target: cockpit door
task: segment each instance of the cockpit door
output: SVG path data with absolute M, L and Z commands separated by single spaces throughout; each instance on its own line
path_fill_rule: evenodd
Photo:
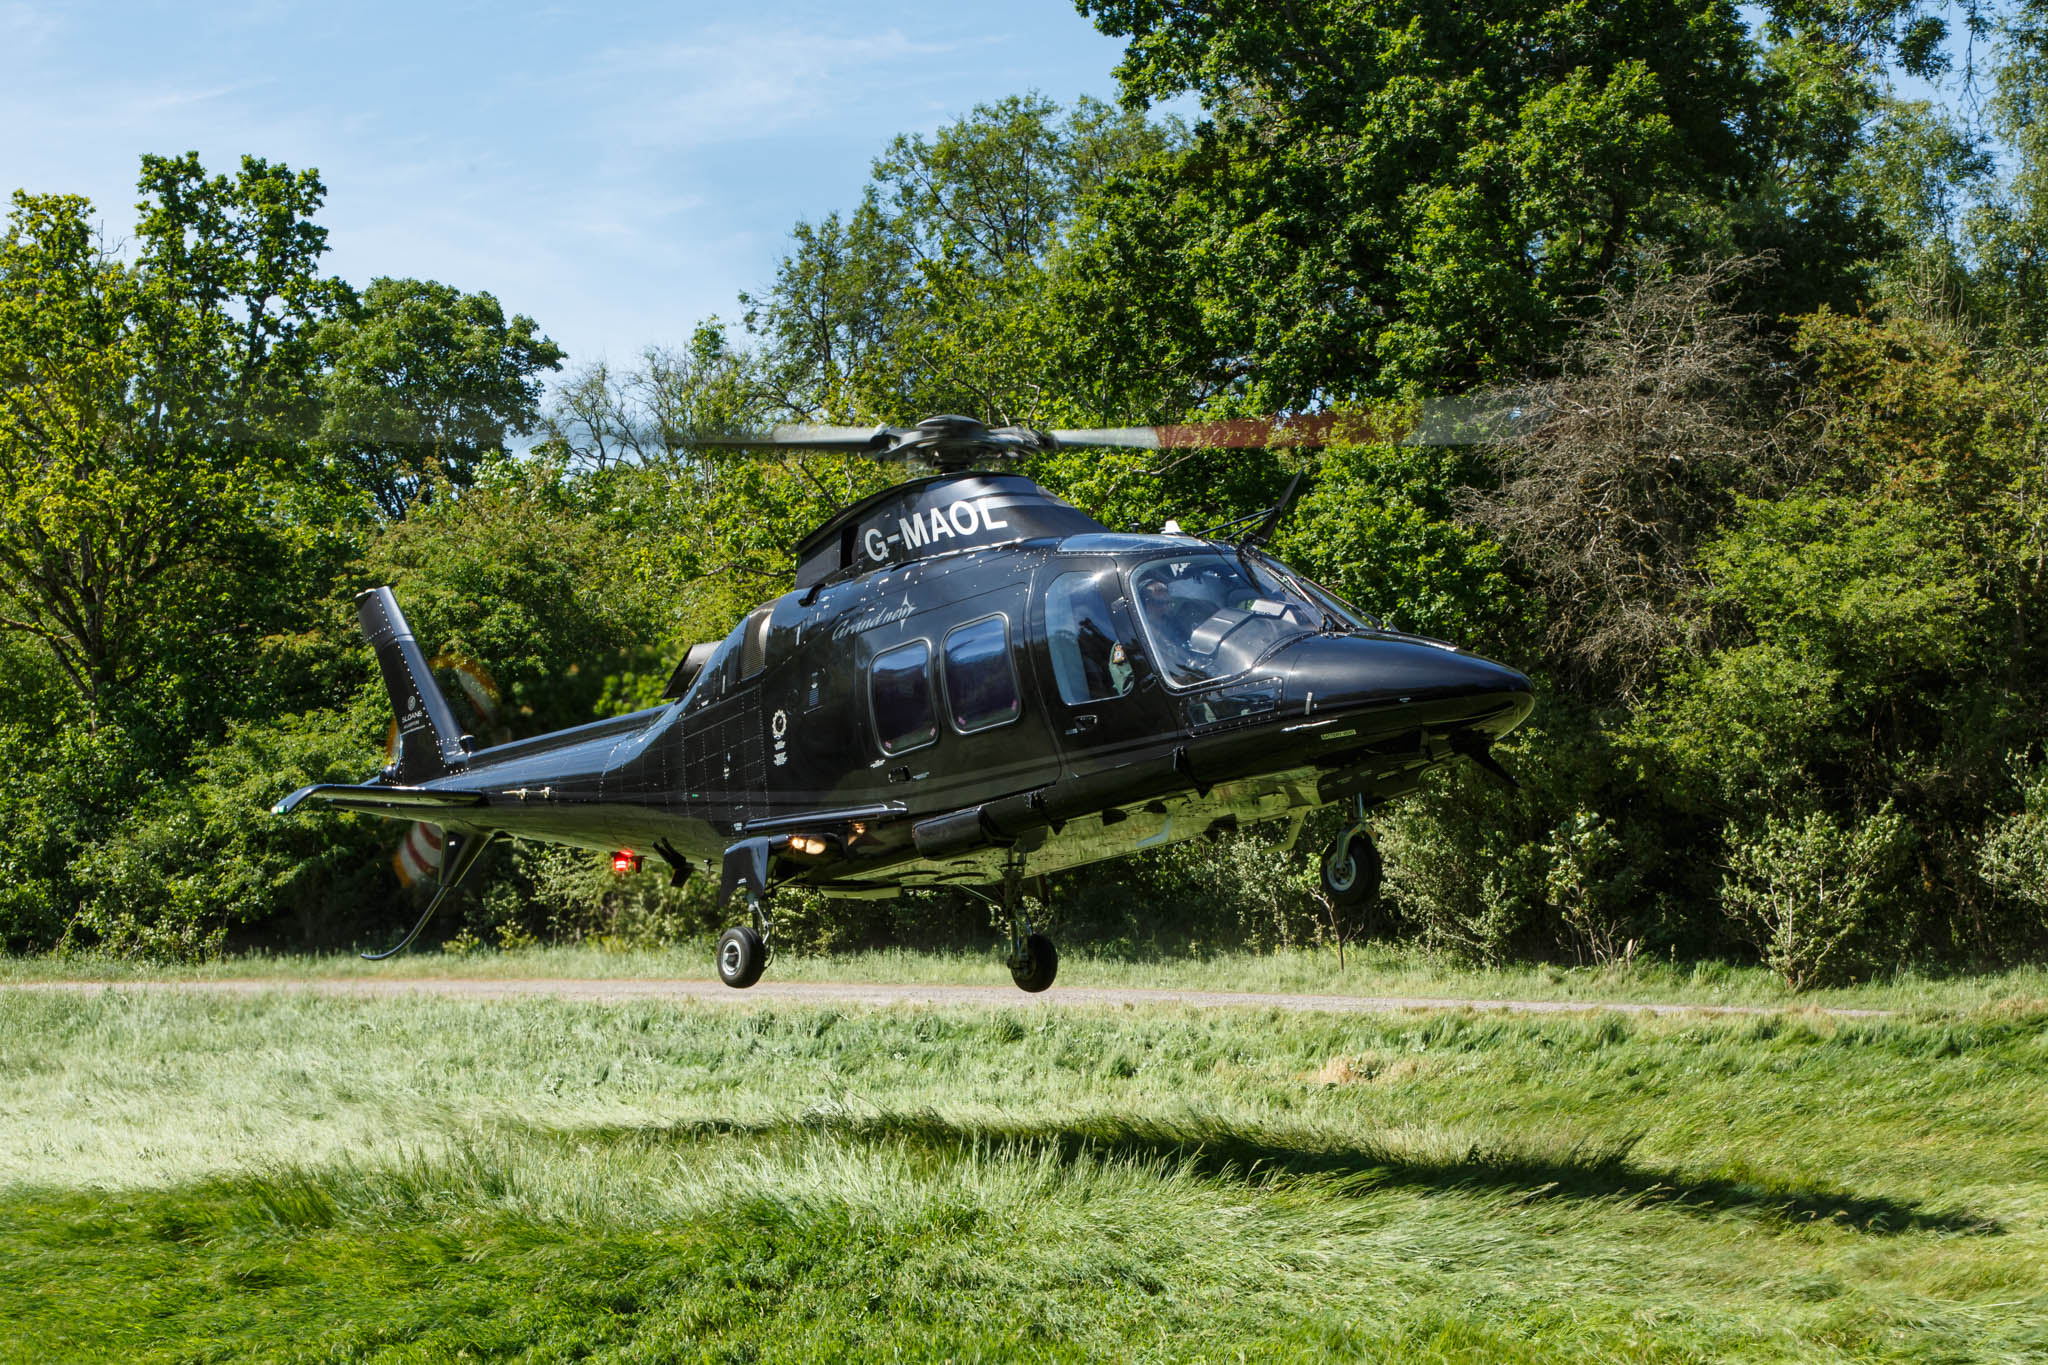
M 1068 772 L 1079 775 L 1093 774 L 1168 755 L 1180 736 L 1176 715 L 1146 656 L 1114 563 L 1057 557 L 1041 570 L 1033 605 L 1033 655 L 1041 693 Z

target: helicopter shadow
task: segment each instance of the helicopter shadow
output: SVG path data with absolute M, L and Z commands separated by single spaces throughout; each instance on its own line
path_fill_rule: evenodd
M 1558 1200 L 1606 1201 L 1704 1216 L 1735 1212 L 1786 1224 L 1824 1224 L 1879 1237 L 1914 1232 L 2000 1236 L 2004 1230 L 1994 1219 L 1965 1211 L 1937 1212 L 1891 1197 L 1695 1176 L 1637 1163 L 1630 1158 L 1644 1133 L 1549 1153 L 1475 1144 L 1458 1153 L 1420 1154 L 1356 1140 L 1321 1140 L 1315 1134 L 1253 1129 L 1209 1117 L 1166 1121 L 1095 1115 L 1060 1121 L 1010 1123 L 946 1118 L 935 1113 L 856 1113 L 833 1111 L 759 1122 L 708 1119 L 663 1125 L 609 1125 L 549 1130 L 557 1139 L 656 1150 L 721 1139 L 771 1140 L 823 1135 L 859 1143 L 905 1145 L 940 1157 L 992 1153 L 1053 1157 L 1064 1162 L 1115 1161 L 1185 1170 L 1203 1178 L 1262 1188 L 1304 1181 L 1352 1198 L 1390 1189 L 1514 1194 L 1516 1205 Z

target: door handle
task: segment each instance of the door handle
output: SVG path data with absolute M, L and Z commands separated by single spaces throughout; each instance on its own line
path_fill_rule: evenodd
M 1092 713 L 1083 713 L 1072 716 L 1072 723 L 1065 733 L 1069 735 L 1078 735 L 1094 727 L 1097 722 L 1097 716 Z

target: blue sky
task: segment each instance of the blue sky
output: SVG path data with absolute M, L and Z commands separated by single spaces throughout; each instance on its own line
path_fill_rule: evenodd
M 138 155 L 196 149 L 211 168 L 231 168 L 245 151 L 323 173 L 333 270 L 359 285 L 380 274 L 419 276 L 496 294 L 508 307 L 531 314 L 579 363 L 629 360 L 648 344 L 681 342 L 696 319 L 715 313 L 737 322 L 736 292 L 768 284 L 793 222 L 854 204 L 872 159 L 896 132 L 932 130 L 984 101 L 1034 88 L 1064 102 L 1084 93 L 1112 99 L 1120 43 L 1096 33 L 1067 0 L 894 1 L 861 6 L 753 0 L 744 3 L 618 4 L 600 10 L 545 4 L 54 4 L 0 3 L 0 187 L 89 194 L 115 240 L 131 228 Z

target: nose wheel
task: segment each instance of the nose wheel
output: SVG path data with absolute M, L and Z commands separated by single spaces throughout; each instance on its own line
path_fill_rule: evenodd
M 1324 853 L 1320 863 L 1321 888 L 1325 896 L 1340 909 L 1355 910 L 1368 904 L 1378 896 L 1383 878 L 1381 857 L 1363 821 L 1361 809 L 1359 822 L 1342 832 Z
M 717 945 L 716 964 L 720 980 L 729 987 L 744 989 L 756 984 L 761 977 L 772 955 L 768 945 L 769 919 L 759 898 L 750 896 L 749 901 L 756 927 L 742 925 L 727 929 L 721 936 Z

